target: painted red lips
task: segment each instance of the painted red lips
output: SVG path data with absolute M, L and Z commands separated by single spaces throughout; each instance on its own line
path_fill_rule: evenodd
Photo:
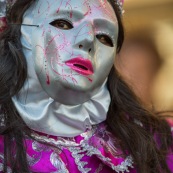
M 81 57 L 78 57 L 74 58 L 65 62 L 65 64 L 71 68 L 73 70 L 80 74 L 85 75 L 89 75 L 93 74 L 93 67 L 91 61 L 88 60 Z

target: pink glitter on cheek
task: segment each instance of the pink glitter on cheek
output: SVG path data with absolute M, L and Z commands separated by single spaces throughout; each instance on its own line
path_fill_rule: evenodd
M 70 12 L 70 18 L 72 18 L 73 12 L 72 11 L 72 7 L 70 3 L 71 0 L 66 1 L 68 0 L 64 1 L 66 0 L 61 0 L 60 6 L 58 8 L 56 12 L 58 14 L 64 2 L 65 4 L 65 8 L 67 8 Z
M 72 7 L 70 3 L 68 3 L 72 0 L 68 0 L 66 4 L 66 8 L 68 8 L 69 6 L 70 12 L 70 17 L 71 19 L 73 14 L 72 11 Z
M 93 2 L 93 3 L 89 5 L 88 3 L 88 7 L 89 9 L 86 15 L 94 14 L 96 15 L 100 14 L 103 15 L 108 16 L 112 19 L 115 20 L 115 13 L 110 10 L 111 9 L 107 7 L 110 7 L 110 5 L 107 0 L 99 0 L 99 5 L 95 5 L 97 4 Z
M 61 0 L 60 6 L 58 7 L 57 12 L 58 14 L 59 12 L 61 7 L 64 0 Z
M 51 66 L 52 71 L 57 75 L 63 80 L 67 82 L 71 81 L 75 84 L 73 85 L 77 84 L 77 80 L 75 78 L 73 74 L 74 73 L 71 69 L 71 73 L 65 73 L 64 70 L 64 64 L 59 57 L 59 53 L 60 51 L 62 55 L 64 53 L 62 52 L 67 52 L 66 49 L 67 47 L 68 49 L 67 43 L 68 43 L 64 35 L 63 34 L 58 32 L 54 37 L 49 40 L 46 47 L 45 48 L 40 45 L 38 45 L 37 44 L 36 49 L 41 49 L 42 53 L 43 51 L 44 60 L 44 64 L 41 68 L 45 70 L 39 70 L 45 72 L 46 81 L 47 85 L 50 85 L 51 80 L 53 76 L 51 76 L 50 77 L 49 72 Z M 63 40 L 63 42 L 59 45 L 55 46 L 56 39 Z M 69 53 L 69 58 L 70 56 L 73 53 Z M 46 29 L 45 32 L 46 33 L 47 33 Z M 49 56 L 51 55 L 52 57 Z M 44 37 L 43 35 L 42 37 Z M 49 69 L 48 67 L 49 65 Z M 70 47 L 70 44 L 69 45 Z
M 42 2 L 40 5 L 37 12 L 38 16 L 35 17 L 38 17 L 45 13 L 49 12 L 49 11 L 51 7 L 51 6 L 48 0 L 45 2 L 47 3 L 47 7 L 44 9 L 42 9 Z

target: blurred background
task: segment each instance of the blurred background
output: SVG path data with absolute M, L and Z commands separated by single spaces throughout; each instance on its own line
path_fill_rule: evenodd
M 173 111 L 173 0 L 125 0 L 124 10 L 125 10 L 123 17 L 125 29 L 125 41 L 122 49 L 120 54 L 116 58 L 115 64 L 119 71 L 122 76 L 133 89 L 136 94 L 140 98 L 143 105 L 150 109 L 153 109 L 157 111 Z

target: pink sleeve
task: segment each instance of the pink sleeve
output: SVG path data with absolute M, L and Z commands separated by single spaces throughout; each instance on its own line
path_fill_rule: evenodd
M 3 154 L 4 152 L 4 138 L 1 134 L 0 136 L 0 154 Z
M 1 170 L 3 170 L 3 166 L 4 154 L 4 144 L 3 140 L 4 142 L 4 138 L 1 134 L 0 136 L 0 173 L 4 171 Z
M 170 151 L 167 157 L 167 163 L 169 168 L 171 172 L 172 173 L 173 173 L 173 145 L 170 149 Z M 167 119 L 167 120 L 170 126 L 172 133 L 172 137 L 173 135 L 173 119 L 171 118 Z

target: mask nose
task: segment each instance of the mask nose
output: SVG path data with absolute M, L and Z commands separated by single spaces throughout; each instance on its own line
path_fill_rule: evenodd
M 94 47 L 95 43 L 94 45 L 95 37 L 94 29 L 92 25 L 92 24 L 87 23 L 81 26 L 79 31 L 76 36 L 75 44 L 75 48 L 80 49 L 83 51 L 88 52 L 86 53 L 90 53 L 94 52 Z

